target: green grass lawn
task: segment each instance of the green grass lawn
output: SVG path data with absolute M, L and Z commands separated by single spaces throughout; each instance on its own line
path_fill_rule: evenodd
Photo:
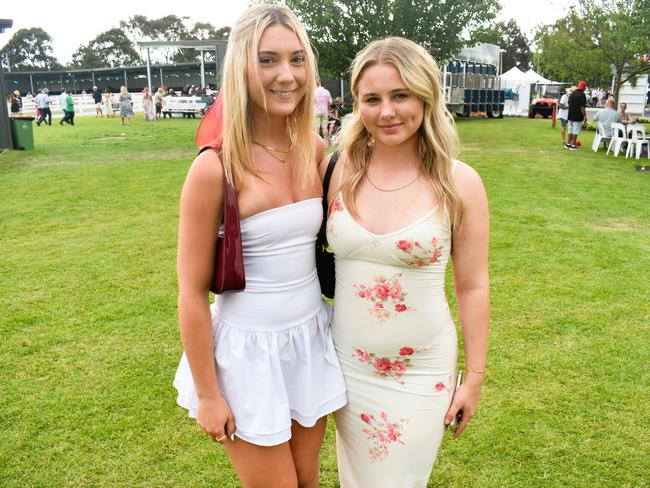
M 199 120 L 176 119 L 147 124 L 138 118 L 131 126 L 119 126 L 119 119 L 77 118 L 76 127 L 35 127 L 36 150 L 27 152 L 9 151 L 0 156 L 0 481 L 0 487 L 236 487 L 238 483 L 224 451 L 206 438 L 176 403 L 171 382 L 182 350 L 176 322 L 175 254 L 179 191 L 195 151 L 192 138 Z M 488 369 L 479 414 L 460 440 L 445 439 L 429 485 L 435 487 L 650 487 L 650 174 L 634 173 L 634 161 L 589 151 L 593 132 L 581 137 L 587 149 L 571 152 L 561 148 L 559 132 L 546 120 L 459 120 L 463 159 L 480 171 L 490 198 L 492 311 Z M 321 487 L 338 487 L 332 421 L 322 451 Z

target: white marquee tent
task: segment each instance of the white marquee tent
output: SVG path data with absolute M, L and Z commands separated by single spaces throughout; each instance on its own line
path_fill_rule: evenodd
M 549 84 L 553 83 L 552 81 L 545 78 L 537 73 L 531 68 L 524 74 L 527 80 L 530 80 L 530 82 L 540 84 Z
M 506 100 L 504 106 L 504 114 L 509 115 L 520 115 L 527 114 L 529 104 L 531 89 L 531 83 L 535 83 L 528 75 L 515 66 L 500 76 L 501 81 L 500 85 L 502 89 L 511 89 L 517 100 Z
M 535 89 L 535 85 L 553 84 L 554 82 L 536 73 L 532 68 L 525 72 L 516 67 L 514 67 L 501 75 L 501 83 L 500 85 L 502 89 L 511 89 L 516 96 L 517 100 L 506 100 L 504 107 L 504 114 L 509 115 L 527 115 L 532 94 L 534 95 Z

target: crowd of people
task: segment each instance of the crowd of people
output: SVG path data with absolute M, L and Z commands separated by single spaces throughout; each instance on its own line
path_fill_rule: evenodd
M 586 108 L 589 104 L 589 99 L 586 81 L 580 81 L 577 86 L 572 86 L 563 94 L 558 103 L 557 117 L 560 121 L 561 127 L 562 144 L 566 149 L 573 150 L 579 149 L 578 136 L 587 120 Z M 610 98 L 604 99 L 603 108 L 594 115 L 594 120 L 598 123 L 602 123 L 604 131 L 603 135 L 606 139 L 611 138 L 611 123 L 620 123 L 625 125 L 637 123 L 637 119 L 630 116 L 627 111 L 627 103 L 621 103 L 617 106 L 616 100 L 605 91 L 591 90 L 592 95 L 595 91 L 599 97 L 603 93 Z M 593 101 L 591 106 L 596 106 Z
M 166 97 L 190 96 L 199 98 L 206 103 L 206 111 L 213 102 L 219 91 L 211 87 L 203 87 L 188 85 L 178 91 L 163 85 L 150 92 L 148 87 L 144 87 L 141 93 L 142 97 L 143 115 L 145 121 L 152 121 L 167 117 L 171 118 L 171 113 L 163 110 Z M 314 126 L 328 146 L 336 140 L 336 135 L 341 126 L 343 114 L 343 102 L 340 95 L 332 99 L 330 92 L 319 83 L 315 105 L 316 112 Z M 90 92 L 94 103 L 96 118 L 113 118 L 118 111 L 123 125 L 129 125 L 135 114 L 133 108 L 133 97 L 125 86 L 120 87 L 119 93 L 113 94 L 108 87 L 102 91 L 95 85 Z M 51 125 L 51 102 L 48 88 L 42 88 L 35 98 L 37 125 Z M 75 110 L 72 93 L 63 87 L 56 102 L 62 113 L 60 124 L 74 125 Z M 12 116 L 19 116 L 23 114 L 23 98 L 17 89 L 8 95 L 8 99 Z M 195 113 L 182 115 L 194 119 Z M 31 93 L 27 93 L 27 98 L 32 99 Z M 86 94 L 85 89 L 82 94 Z
M 585 90 L 585 95 L 587 102 L 587 106 L 595 108 L 602 108 L 606 107 L 606 103 L 609 98 L 611 98 L 612 94 L 606 90 L 601 88 L 588 88 L 588 86 Z
M 95 85 L 90 93 L 92 97 L 95 109 L 95 115 L 98 119 L 102 117 L 113 118 L 118 111 L 122 125 L 129 124 L 135 115 L 133 108 L 134 101 L 126 86 L 121 86 L 118 93 L 114 94 L 106 87 L 103 92 Z M 60 93 L 55 100 L 51 99 L 49 89 L 43 87 L 33 99 L 35 104 L 37 126 L 46 125 L 52 125 L 52 103 L 56 103 L 62 114 L 59 125 L 75 125 L 75 101 L 70 91 L 65 88 L 61 89 Z M 163 107 L 165 98 L 178 96 L 182 94 L 192 93 L 192 96 L 200 96 L 200 92 L 210 103 L 213 99 L 212 90 L 189 87 L 178 92 L 161 85 L 151 94 L 146 86 L 142 91 L 142 97 L 144 120 L 151 121 L 162 118 L 164 113 Z M 23 116 L 23 98 L 18 89 L 8 94 L 8 100 L 12 117 Z M 32 96 L 30 92 L 26 96 L 28 100 L 32 100 Z M 83 94 L 87 94 L 84 89 Z

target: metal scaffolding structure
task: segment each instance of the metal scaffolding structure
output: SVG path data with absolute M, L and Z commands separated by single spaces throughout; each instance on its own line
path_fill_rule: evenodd
M 146 63 L 147 71 L 148 86 L 150 90 L 152 89 L 151 76 L 151 49 L 168 48 L 181 48 L 198 50 L 200 54 L 201 82 L 201 88 L 206 88 L 205 77 L 205 68 L 204 51 L 215 51 L 215 60 L 217 69 L 215 73 L 218 85 L 221 62 L 225 54 L 227 43 L 225 40 L 182 40 L 180 41 L 145 41 L 137 42 L 136 46 L 141 49 L 146 49 L 147 55 Z

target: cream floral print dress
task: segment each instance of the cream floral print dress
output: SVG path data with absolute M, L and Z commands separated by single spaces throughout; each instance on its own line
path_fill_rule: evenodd
M 343 370 L 348 392 L 348 404 L 335 413 L 339 475 L 342 488 L 383 488 L 426 487 L 444 432 L 444 417 L 449 407 L 455 386 L 457 351 L 457 334 L 445 295 L 445 270 L 451 250 L 451 234 L 447 214 L 433 209 L 415 221 L 392 233 L 379 235 L 369 232 L 353 219 L 339 193 L 330 206 L 328 225 L 328 241 L 336 255 L 336 292 L 332 332 L 337 354 Z

